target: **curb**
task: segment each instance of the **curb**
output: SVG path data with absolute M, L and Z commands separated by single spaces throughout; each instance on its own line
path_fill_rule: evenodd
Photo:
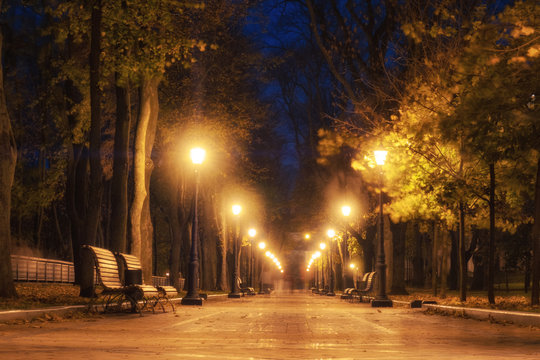
M 465 316 L 471 318 L 479 320 L 485 320 L 494 322 L 509 323 L 524 326 L 531 326 L 540 327 L 540 313 L 534 313 L 518 311 L 512 311 L 489 309 L 460 307 L 456 306 L 442 305 L 421 303 L 421 306 L 415 306 L 422 310 L 431 309 L 451 315 Z M 393 300 L 394 303 L 402 305 L 414 307 L 412 304 L 413 302 Z
M 486 320 L 505 323 L 511 323 L 524 326 L 531 326 L 540 327 L 540 314 L 516 311 L 509 311 L 488 309 L 468 308 L 444 305 L 424 304 L 423 307 L 440 311 L 454 315 L 463 315 L 472 318 L 482 320 Z
M 31 320 L 39 317 L 46 314 L 54 314 L 61 315 L 73 312 L 80 312 L 85 310 L 89 307 L 86 305 L 73 305 L 71 306 L 63 306 L 47 308 L 27 310 L 16 310 L 0 311 L 0 322 L 3 322 L 15 320 Z

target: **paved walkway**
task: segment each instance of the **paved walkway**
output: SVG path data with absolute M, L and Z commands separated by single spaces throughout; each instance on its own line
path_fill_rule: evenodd
M 0 359 L 202 359 L 421 359 L 428 356 L 434 359 L 540 359 L 540 330 L 451 317 L 425 315 L 422 311 L 403 308 L 387 308 L 375 309 L 366 304 L 351 304 L 338 299 L 302 293 L 249 297 L 233 300 L 208 302 L 202 307 L 179 307 L 176 313 L 149 313 L 142 317 L 135 314 L 108 315 L 98 319 L 84 319 L 17 325 L 0 325 Z

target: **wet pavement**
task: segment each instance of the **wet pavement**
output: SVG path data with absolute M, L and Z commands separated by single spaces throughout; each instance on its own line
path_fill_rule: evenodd
M 540 359 L 540 329 L 488 323 L 490 322 L 426 314 L 422 311 L 402 307 L 373 309 L 367 304 L 353 304 L 334 298 L 303 293 L 287 293 L 208 302 L 202 307 L 177 307 L 177 313 L 146 313 L 142 318 L 135 314 L 112 314 L 97 318 L 67 320 L 19 325 L 0 325 L 0 359 L 235 359 L 419 359 L 429 357 L 435 359 Z

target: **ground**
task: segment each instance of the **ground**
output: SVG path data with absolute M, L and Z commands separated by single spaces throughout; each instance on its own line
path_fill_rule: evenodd
M 375 309 L 366 304 L 351 303 L 334 298 L 301 292 L 258 296 L 205 302 L 202 307 L 179 306 L 176 313 L 147 313 L 143 316 L 122 313 L 97 317 L 20 324 L 0 325 L 0 359 L 66 359 L 70 358 L 105 359 L 146 359 L 150 358 L 175 359 L 208 358 L 214 359 L 417 359 L 429 356 L 436 359 L 540 359 L 540 329 L 529 328 L 435 315 L 426 315 L 423 311 L 402 307 Z

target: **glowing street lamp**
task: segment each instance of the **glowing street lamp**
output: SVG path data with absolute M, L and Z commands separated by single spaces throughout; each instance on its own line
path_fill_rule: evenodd
M 181 303 L 183 305 L 202 305 L 202 299 L 199 294 L 198 290 L 199 282 L 199 260 L 198 249 L 199 245 L 198 232 L 198 198 L 200 178 L 199 167 L 204 161 L 206 153 L 204 149 L 198 147 L 191 149 L 190 153 L 192 162 L 195 166 L 195 173 L 196 177 L 195 181 L 194 208 L 194 214 L 192 226 L 191 238 L 190 261 L 188 271 L 188 283 L 186 296 L 182 298 Z
M 310 234 L 308 233 L 307 232 L 304 236 L 305 239 L 308 240 L 311 238 Z
M 347 217 L 350 216 L 351 212 L 351 207 L 347 205 L 343 205 L 341 209 L 343 216 Z
M 375 150 L 374 153 L 376 164 L 380 166 L 384 165 L 386 160 L 387 154 L 388 152 L 384 150 Z
M 239 216 L 242 210 L 242 206 L 238 204 L 234 204 L 232 207 L 232 212 L 235 218 L 235 228 L 233 246 L 234 261 L 233 262 L 234 266 L 231 286 L 231 291 L 228 295 L 229 298 L 240 298 L 241 296 L 239 289 L 238 278 L 239 280 L 238 265 L 239 267 L 238 260 L 238 230 Z
M 379 189 L 379 234 L 378 251 L 376 264 L 378 284 L 378 290 L 374 300 L 371 303 L 373 307 L 392 307 L 393 305 L 392 301 L 386 296 L 386 270 L 384 244 L 384 229 L 383 206 L 383 172 L 382 167 L 385 163 L 387 154 L 387 151 L 379 150 L 374 152 L 375 160 L 380 169 Z

